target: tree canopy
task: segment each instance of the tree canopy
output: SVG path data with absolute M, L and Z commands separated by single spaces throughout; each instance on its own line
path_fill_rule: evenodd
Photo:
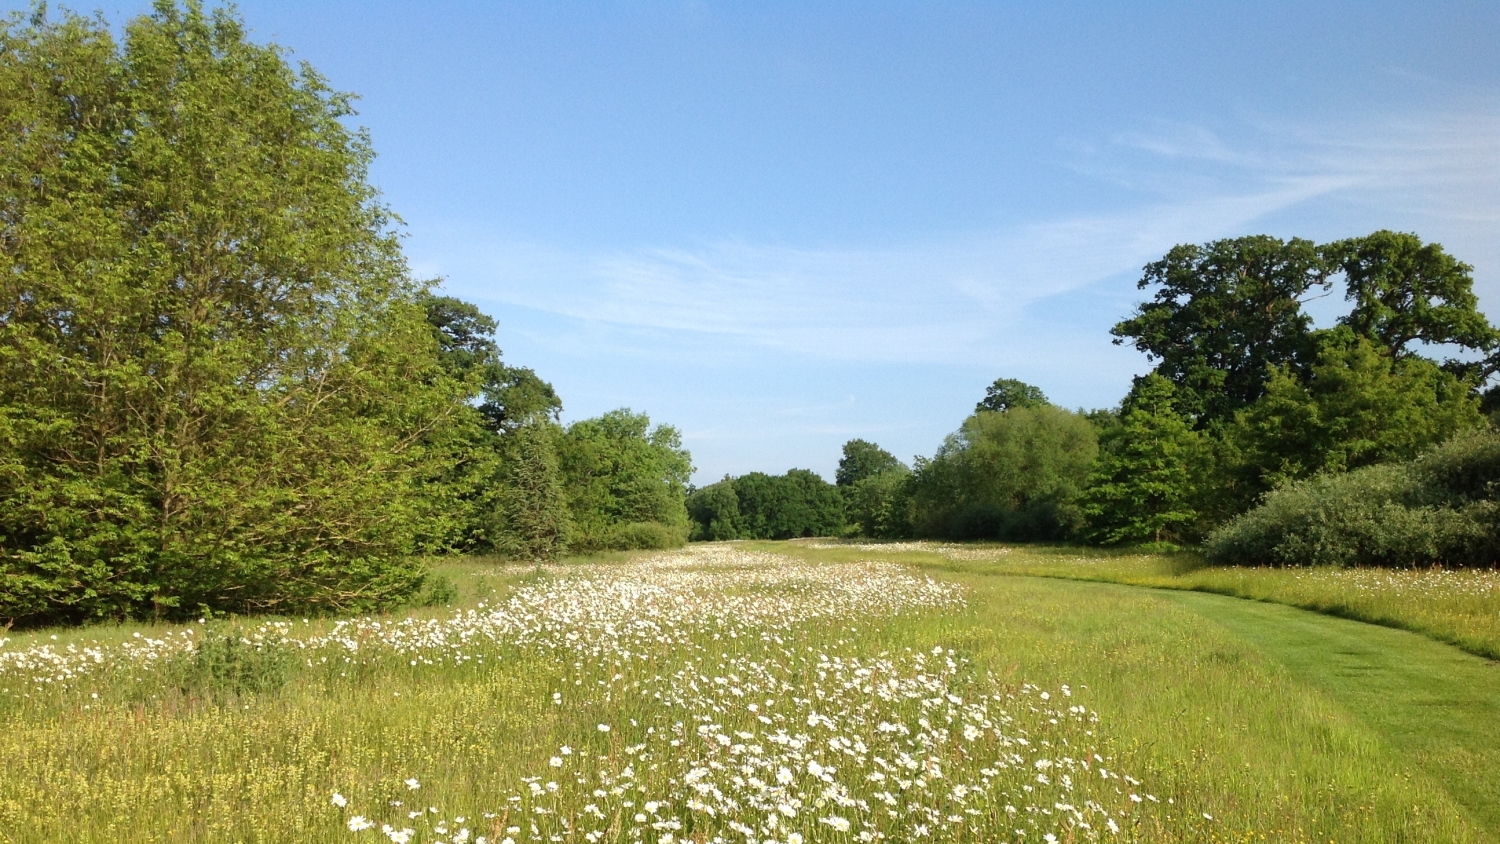
M 1077 520 L 1072 501 L 1084 486 L 1097 453 L 1097 434 L 1086 417 L 1051 405 L 972 414 L 958 431 L 948 437 L 931 460 L 918 460 L 910 484 L 912 528 L 920 535 L 959 538 L 1045 539 L 1066 536 Z
M 1040 388 L 1015 379 L 999 378 L 986 388 L 986 396 L 976 405 L 975 412 L 1002 412 L 1015 408 L 1033 408 L 1049 404 L 1048 400 Z
M 1203 438 L 1175 408 L 1175 387 L 1163 377 L 1150 374 L 1138 379 L 1123 404 L 1118 425 L 1108 428 L 1102 440 L 1099 458 L 1079 503 L 1086 523 L 1086 536 L 1102 544 L 1179 540 L 1194 528 L 1199 516 L 1195 496 L 1205 453 Z
M 1301 309 L 1305 296 L 1327 287 L 1327 269 L 1315 243 L 1300 239 L 1286 241 L 1263 235 L 1173 247 L 1164 258 L 1147 266 L 1138 286 L 1142 289 L 1157 288 L 1152 298 L 1112 329 L 1117 344 L 1129 342 L 1155 363 L 1155 372 L 1170 381 L 1176 389 L 1178 407 L 1201 427 L 1230 419 L 1234 412 L 1263 396 L 1270 368 L 1283 365 L 1300 371 L 1309 364 L 1315 348 L 1310 338 L 1311 318 Z
M 413 591 L 422 569 L 410 556 L 445 517 L 422 483 L 441 469 L 433 461 L 466 389 L 443 368 L 386 210 L 366 177 L 371 151 L 364 135 L 345 127 L 350 102 L 310 69 L 290 67 L 277 47 L 252 44 L 233 13 L 162 3 L 124 28 L 120 42 L 103 21 L 66 14 L 0 23 L 0 348 L 0 618 L 69 620 L 150 612 L 176 616 L 208 609 L 297 611 L 370 606 Z
M 635 524 L 659 524 L 681 532 L 679 543 L 687 538 L 686 488 L 692 471 L 691 456 L 682 446 L 680 432 L 668 425 L 651 426 L 649 416 L 622 409 L 570 425 L 558 440 L 559 463 L 567 493 L 574 547 L 585 550 L 614 547 L 614 534 L 623 526 Z
M 862 439 L 854 439 L 845 443 L 842 456 L 835 475 L 836 485 L 840 487 L 850 487 L 867 478 L 890 471 L 905 471 L 905 465 L 893 455 L 879 446 Z

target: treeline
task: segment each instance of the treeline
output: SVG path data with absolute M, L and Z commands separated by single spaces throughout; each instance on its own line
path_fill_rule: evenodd
M 1413 234 L 1384 231 L 1326 244 L 1255 236 L 1177 247 L 1146 268 L 1139 286 L 1153 295 L 1112 330 L 1117 342 L 1139 348 L 1154 365 L 1114 409 L 1084 412 L 1055 407 L 1036 386 L 1001 378 L 931 458 L 918 457 L 909 468 L 876 446 L 857 440 L 846 445 L 836 490 L 844 502 L 844 523 L 737 517 L 739 478 L 690 494 L 695 537 L 810 535 L 817 532 L 887 537 L 1083 541 L 1101 544 L 1202 543 L 1211 557 L 1222 562 L 1287 564 L 1490 565 L 1499 559 L 1500 440 L 1491 417 L 1500 409 L 1500 389 L 1484 389 L 1500 367 L 1500 334 L 1477 309 L 1470 267 Z M 1334 326 L 1316 330 L 1302 305 L 1339 291 L 1349 306 Z M 774 535 L 755 526 L 785 523 Z
M 562 427 L 558 396 L 534 373 L 502 362 L 490 319 L 410 276 L 390 213 L 366 178 L 372 152 L 366 135 L 345 126 L 351 102 L 306 65 L 294 68 L 276 46 L 252 44 L 233 12 L 163 2 L 116 34 L 100 19 L 35 10 L 0 25 L 0 627 L 131 617 L 185 617 L 207 612 L 357 611 L 408 601 L 424 586 L 426 553 L 493 552 L 548 559 L 570 549 L 679 544 L 688 534 L 684 495 L 691 462 L 675 431 L 625 410 Z

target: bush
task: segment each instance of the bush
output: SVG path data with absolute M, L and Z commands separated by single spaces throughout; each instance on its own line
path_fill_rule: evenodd
M 1500 434 L 1485 432 L 1453 440 L 1409 462 L 1370 467 L 1345 474 L 1322 475 L 1275 490 L 1260 505 L 1212 534 L 1205 549 L 1210 562 L 1220 564 L 1317 565 L 1356 566 L 1493 565 L 1500 557 L 1500 505 L 1496 488 L 1500 475 Z
M 686 529 L 682 527 L 652 522 L 641 522 L 615 526 L 610 531 L 605 541 L 607 550 L 662 550 L 682 547 L 687 541 Z
M 293 662 L 291 653 L 281 646 L 266 642 L 254 642 L 245 638 L 245 631 L 236 627 L 224 632 L 210 628 L 203 631 L 193 650 L 177 659 L 171 671 L 179 691 L 186 695 L 199 695 L 220 700 L 252 693 L 268 693 L 280 689 L 287 681 Z

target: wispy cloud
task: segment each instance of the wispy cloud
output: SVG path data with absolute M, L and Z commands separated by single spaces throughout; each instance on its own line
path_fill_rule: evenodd
M 595 323 L 721 336 L 802 354 L 858 361 L 957 362 L 1004 343 L 1036 302 L 1131 273 L 1175 244 L 1250 232 L 1259 221 L 1324 200 L 1395 207 L 1473 227 L 1500 223 L 1500 112 L 1482 111 L 1326 129 L 1247 121 L 1232 138 L 1198 125 L 1168 125 L 1121 135 L 1074 162 L 1080 171 L 1134 187 L 1139 202 L 1131 207 L 987 232 L 970 232 L 877 248 L 815 249 L 734 241 L 580 255 L 533 245 L 473 243 L 460 260 L 464 289 L 485 298 Z

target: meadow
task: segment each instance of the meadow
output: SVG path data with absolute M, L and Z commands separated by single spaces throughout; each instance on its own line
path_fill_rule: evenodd
M 0 841 L 42 841 L 653 842 L 972 841 L 1488 841 L 1500 833 L 1500 750 L 1489 726 L 1500 711 L 1500 674 L 1492 664 L 1418 635 L 1236 598 L 1000 572 L 995 562 L 1023 552 L 971 546 L 814 547 L 813 543 L 699 544 L 682 551 L 598 557 L 539 567 L 470 559 L 442 567 L 457 588 L 450 605 L 354 619 L 211 619 L 194 625 L 93 627 L 12 635 L 0 645 Z M 1055 549 L 1031 549 L 1032 564 L 1084 565 Z
M 1287 567 L 1207 566 L 1197 554 L 1186 550 L 1161 553 L 1071 545 L 907 542 L 884 543 L 819 541 L 799 543 L 826 555 L 844 552 L 969 571 L 1096 581 L 1205 592 L 1276 603 L 1419 633 L 1489 659 L 1500 659 L 1500 569 Z

